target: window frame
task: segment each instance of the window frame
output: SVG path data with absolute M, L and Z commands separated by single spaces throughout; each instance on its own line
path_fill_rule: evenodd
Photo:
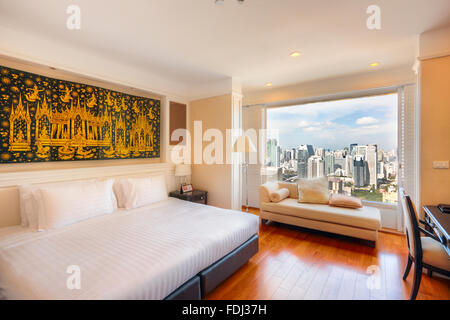
M 274 108 L 281 108 L 306 104 L 358 98 L 397 93 L 399 98 L 403 94 L 405 86 L 416 86 L 416 83 L 406 83 L 406 84 L 368 89 L 339 93 L 288 100 L 268 103 L 260 105 L 263 111 L 263 123 L 264 129 L 267 129 L 267 110 Z M 379 208 L 382 212 L 383 210 L 397 212 L 396 223 L 396 228 L 399 232 L 403 230 L 403 221 L 401 211 L 400 200 L 396 203 L 389 203 L 365 200 L 362 200 L 363 204 L 367 206 Z M 398 125 L 397 129 L 398 133 L 397 146 L 397 160 L 400 166 L 400 159 L 399 155 L 405 150 L 402 149 L 403 144 L 400 137 L 401 123 L 400 117 L 402 113 L 402 105 L 399 101 L 397 108 Z M 417 119 L 418 99 L 416 98 L 415 106 L 414 123 L 416 130 L 419 125 L 419 119 Z M 417 154 L 419 149 L 417 136 L 414 142 L 415 150 L 410 151 Z M 420 164 L 419 163 L 417 159 L 413 170 L 417 176 Z M 400 176 L 398 173 L 397 182 L 399 188 L 402 183 Z M 264 153 L 264 160 L 266 155 Z

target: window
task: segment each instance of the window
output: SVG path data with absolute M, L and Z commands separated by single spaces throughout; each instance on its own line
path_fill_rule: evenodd
M 398 175 L 397 148 L 397 131 L 398 97 L 397 93 L 381 95 L 305 104 L 295 106 L 271 108 L 267 108 L 267 128 L 269 133 L 267 139 L 265 165 L 269 172 L 273 172 L 278 180 L 295 182 L 299 178 L 327 177 L 330 193 L 339 193 L 356 196 L 364 200 L 391 203 L 397 203 Z

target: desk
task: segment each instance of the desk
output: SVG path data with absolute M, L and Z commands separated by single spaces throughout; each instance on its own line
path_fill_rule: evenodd
M 425 206 L 423 207 L 425 214 L 425 220 L 432 226 L 432 230 L 428 230 L 431 232 L 434 232 L 444 245 L 448 255 L 450 256 L 450 235 L 449 237 L 450 229 L 450 214 L 445 214 L 440 211 L 436 206 Z

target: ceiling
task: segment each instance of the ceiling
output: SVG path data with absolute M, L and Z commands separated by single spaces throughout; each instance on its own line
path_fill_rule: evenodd
M 187 93 L 192 88 L 232 77 L 240 79 L 244 91 L 260 90 L 269 81 L 276 87 L 314 80 L 370 71 L 369 62 L 380 61 L 379 69 L 395 68 L 413 64 L 417 51 L 417 34 L 450 23 L 450 0 L 342 0 L 338 1 L 286 0 L 247 0 L 241 5 L 235 0 L 224 0 L 224 5 L 216 5 L 213 0 L 34 0 L 0 0 L 0 26 L 38 36 L 45 36 L 62 45 L 69 42 L 72 47 L 87 48 L 108 58 L 183 85 Z M 68 31 L 66 27 L 66 9 L 69 4 L 78 4 L 81 9 L 81 31 Z M 366 9 L 372 3 L 381 7 L 381 30 L 368 30 L 366 26 Z M 288 55 L 295 50 L 302 52 L 300 57 L 292 58 Z

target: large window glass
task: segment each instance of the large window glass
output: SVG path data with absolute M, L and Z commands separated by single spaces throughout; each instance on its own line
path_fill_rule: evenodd
M 397 177 L 398 173 L 397 152 L 397 128 L 398 98 L 396 93 L 391 94 L 305 104 L 294 106 L 267 109 L 267 122 L 268 134 L 265 164 L 269 172 L 275 172 L 278 180 L 295 182 L 299 178 L 327 177 L 330 193 L 339 193 L 356 196 L 364 200 L 392 203 L 397 203 Z

